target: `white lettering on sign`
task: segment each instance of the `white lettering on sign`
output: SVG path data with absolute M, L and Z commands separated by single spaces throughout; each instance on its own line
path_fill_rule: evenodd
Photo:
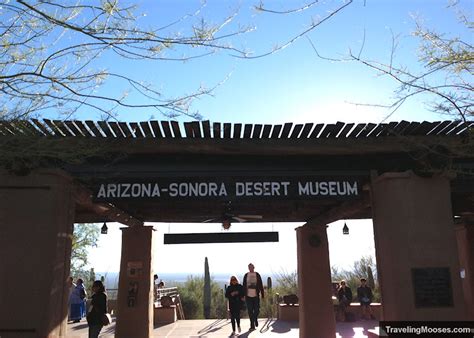
M 356 181 L 254 181 L 238 181 L 234 183 L 212 182 L 191 182 L 149 183 L 115 183 L 101 184 L 98 190 L 96 197 L 100 199 L 119 198 L 147 198 L 168 197 L 172 198 L 189 197 L 226 197 L 230 195 L 238 197 L 298 197 L 319 196 L 317 197 L 357 196 L 359 192 L 358 185 Z
M 319 182 L 298 182 L 298 194 L 301 196 L 343 196 L 358 195 L 357 182 L 339 181 L 331 181 L 327 182 L 325 181 Z

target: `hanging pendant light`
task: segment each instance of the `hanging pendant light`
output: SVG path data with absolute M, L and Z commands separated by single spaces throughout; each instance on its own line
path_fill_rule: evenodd
M 344 224 L 344 225 L 342 230 L 344 235 L 348 235 L 349 233 L 349 229 L 345 221 Z
M 108 228 L 106 224 L 106 221 L 104 221 L 103 226 L 101 228 L 101 234 L 107 234 L 108 232 Z

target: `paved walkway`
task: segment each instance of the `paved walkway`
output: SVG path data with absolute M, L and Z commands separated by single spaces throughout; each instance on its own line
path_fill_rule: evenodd
M 152 337 L 187 338 L 207 337 L 218 338 L 230 337 L 232 331 L 230 321 L 225 319 L 218 319 L 214 320 L 180 320 L 174 323 L 155 327 Z M 299 338 L 299 331 L 298 322 L 283 321 L 272 319 L 259 319 L 260 326 L 254 331 L 249 332 L 248 319 L 244 318 L 241 323 L 242 332 L 237 336 L 241 338 L 268 337 L 295 338 Z M 367 337 L 367 330 L 374 329 L 378 326 L 378 321 L 360 321 L 349 323 L 337 323 L 336 334 L 336 338 L 358 338 Z M 86 338 L 88 335 L 88 329 L 87 324 L 84 319 L 81 323 L 68 324 L 68 338 Z M 103 328 L 100 337 L 113 337 L 115 330 L 115 324 L 114 322 L 109 326 Z

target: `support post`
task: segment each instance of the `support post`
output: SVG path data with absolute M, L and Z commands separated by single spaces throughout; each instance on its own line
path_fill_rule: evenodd
M 383 319 L 389 321 L 462 320 L 466 318 L 465 308 L 460 277 L 459 263 L 450 197 L 450 183 L 448 178 L 444 177 L 421 178 L 410 172 L 388 173 L 372 178 L 372 202 L 375 243 L 379 279 L 381 290 L 383 309 Z
M 299 301 L 299 336 L 302 338 L 320 338 L 335 337 L 336 333 L 336 328 L 334 312 L 332 301 L 331 276 L 330 272 L 329 253 L 326 226 L 313 226 L 305 225 L 296 229 L 297 235 L 297 255 L 298 277 Z
M 467 310 L 468 319 L 472 321 L 474 320 L 474 214 L 469 217 L 461 217 L 456 224 L 456 235 L 457 239 L 461 273 L 462 288 Z
M 115 335 L 119 338 L 133 337 L 138 338 L 148 338 L 152 335 L 153 327 L 153 307 L 152 244 L 153 226 L 135 226 L 130 228 L 122 228 L 122 247 L 117 308 L 117 318 Z
M 72 179 L 60 170 L 39 170 L 26 176 L 12 175 L 5 171 L 0 171 L 0 329 L 0 337 L 5 338 L 54 337 L 66 335 L 69 287 L 66 282 L 69 274 L 75 204 L 73 197 Z

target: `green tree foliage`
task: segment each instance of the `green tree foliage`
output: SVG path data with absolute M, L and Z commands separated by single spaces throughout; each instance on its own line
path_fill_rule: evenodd
M 376 265 L 372 256 L 365 256 L 361 257 L 359 261 L 354 262 L 352 269 L 348 270 L 340 270 L 334 267 L 332 267 L 331 275 L 334 282 L 338 282 L 342 280 L 346 280 L 346 285 L 348 285 L 353 292 L 354 298 L 355 301 L 357 287 L 360 287 L 360 278 L 367 278 L 368 284 L 373 283 L 373 288 L 371 285 L 374 295 L 374 301 L 380 301 L 380 292 L 378 282 L 376 276 Z
M 180 296 L 185 316 L 188 319 L 204 319 L 204 277 L 188 276 L 187 281 L 183 284 L 178 284 Z M 223 290 L 216 281 L 215 283 L 211 275 L 211 305 L 209 318 L 226 318 L 227 305 L 224 296 Z
M 71 276 L 76 279 L 81 277 L 86 284 L 90 279 L 93 272 L 89 273 L 85 270 L 88 263 L 88 259 L 87 255 L 89 249 L 96 246 L 100 231 L 100 229 L 94 224 L 82 223 L 84 224 L 75 224 L 74 227 L 72 242 L 71 261 Z M 94 277 L 95 279 L 95 272 Z

